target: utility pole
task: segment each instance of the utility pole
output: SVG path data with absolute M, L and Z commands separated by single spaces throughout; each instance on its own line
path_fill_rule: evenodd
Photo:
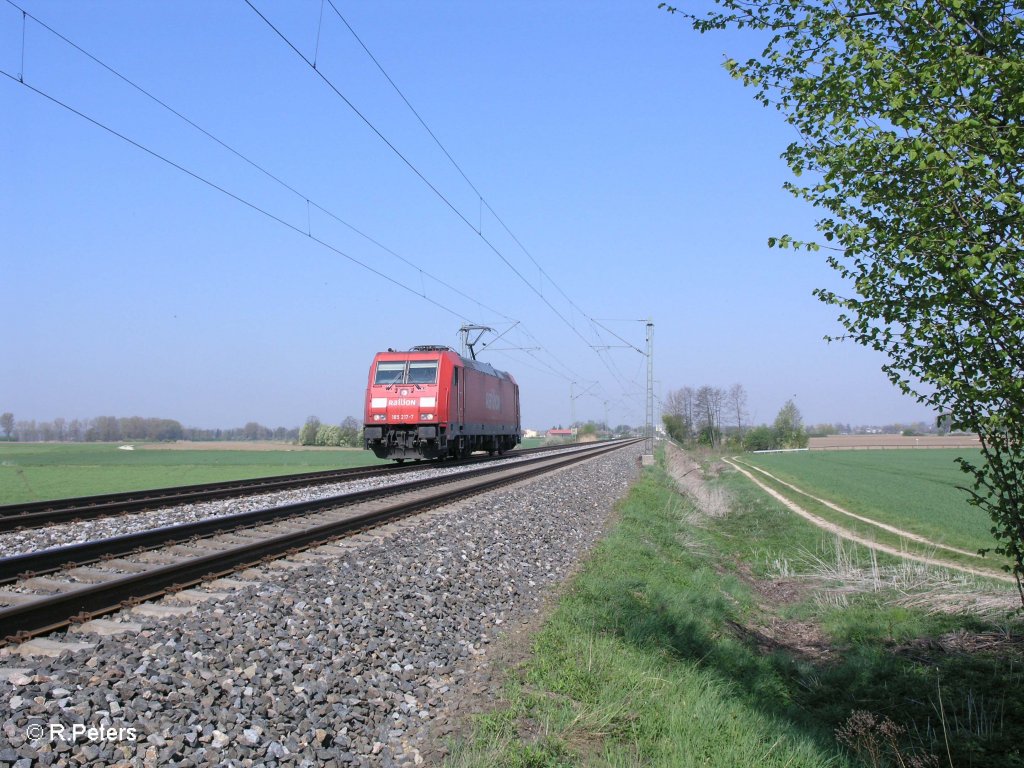
M 576 433 L 575 427 L 573 426 L 576 422 L 576 418 L 575 403 L 577 399 L 589 393 L 598 382 L 592 382 L 578 394 L 574 393 L 576 382 L 572 381 L 570 385 L 571 420 L 570 425 L 570 429 L 572 429 L 575 437 Z
M 653 464 L 654 426 L 654 386 L 653 363 L 653 318 L 635 320 L 635 322 L 646 323 L 646 331 L 647 349 L 646 353 L 596 320 L 593 321 L 613 335 L 627 347 L 647 357 L 647 386 L 646 417 L 644 431 L 645 445 L 642 460 L 645 465 Z M 613 348 L 608 346 L 595 347 L 595 349 L 608 349 Z M 634 322 L 633 319 L 621 322 Z
M 647 331 L 647 393 L 645 434 L 647 439 L 645 452 L 653 457 L 654 445 L 654 394 L 653 355 L 653 319 L 649 318 L 646 325 Z
M 570 382 L 570 406 L 571 414 L 569 428 L 571 431 L 575 422 L 575 401 L 574 390 L 575 382 Z

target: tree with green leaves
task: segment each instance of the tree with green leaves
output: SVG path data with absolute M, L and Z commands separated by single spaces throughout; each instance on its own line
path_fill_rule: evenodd
M 341 427 L 334 425 L 321 424 L 316 433 L 315 444 L 319 446 L 341 446 Z
M 665 429 L 670 438 L 682 444 L 689 436 L 689 433 L 681 416 L 674 413 L 666 412 L 662 414 L 662 418 Z
M 774 429 L 766 425 L 760 425 L 748 430 L 745 436 L 743 444 L 744 449 L 750 451 L 772 450 L 779 448 L 778 436 Z
M 14 429 L 14 415 L 10 412 L 5 412 L 0 415 L 0 427 L 3 431 L 5 439 L 10 440 Z
M 783 448 L 803 448 L 808 446 L 808 436 L 804 428 L 802 416 L 794 401 L 790 398 L 782 407 L 777 415 L 773 425 L 776 447 Z
M 309 446 L 317 444 L 317 435 L 321 425 L 319 418 L 315 416 L 309 416 L 300 431 L 299 436 L 299 444 Z
M 353 447 L 361 447 L 362 443 L 362 424 L 352 416 L 347 416 L 340 425 L 341 445 Z
M 727 70 L 755 90 L 757 100 L 780 111 L 799 136 L 782 154 L 798 179 L 785 185 L 795 195 L 824 212 L 817 225 L 826 243 L 802 243 L 787 235 L 769 239 L 772 246 L 830 250 L 826 260 L 850 285 L 842 294 L 822 288 L 814 294 L 837 309 L 846 337 L 887 355 L 883 370 L 897 387 L 950 418 L 951 427 L 980 434 L 983 462 L 960 461 L 971 477 L 970 501 L 992 517 L 997 554 L 1008 556 L 1024 604 L 1024 170 L 1024 0 L 785 0 L 713 0 L 711 11 L 684 14 L 698 31 L 751 28 L 768 42 L 760 55 L 743 62 L 727 60 Z

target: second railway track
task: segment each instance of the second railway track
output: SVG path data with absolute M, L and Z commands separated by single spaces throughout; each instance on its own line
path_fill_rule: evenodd
M 503 466 L 490 466 L 457 474 L 232 516 L 18 556 L 0 560 L 0 580 L 11 582 L 21 573 L 23 578 L 0 591 L 0 617 L 0 638 L 18 639 L 59 628 L 74 620 L 105 614 L 130 601 L 150 598 L 294 550 L 316 544 L 417 511 L 566 466 L 629 444 L 602 444 L 565 455 L 543 456 Z
M 475 456 L 457 461 L 376 465 L 256 478 L 60 499 L 46 500 L 0 506 L 0 532 L 41 527 L 58 523 L 89 520 L 178 505 L 234 498 L 297 488 L 338 483 L 377 477 L 394 477 L 431 468 L 463 466 L 485 463 L 493 459 L 487 456 Z M 507 453 L 503 457 L 520 456 L 546 452 L 564 447 L 521 449 Z

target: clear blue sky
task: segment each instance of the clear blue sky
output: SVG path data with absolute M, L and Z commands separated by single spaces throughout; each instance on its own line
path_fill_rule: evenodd
M 333 11 L 318 0 L 253 3 L 448 201 L 443 200 L 243 1 L 154 3 L 17 0 L 23 8 L 299 192 L 290 191 L 152 101 L 0 0 L 0 68 L 290 224 L 286 227 L 29 90 L 15 79 L 0 76 L 0 317 L 5 332 L 0 364 L 0 408 L 23 420 L 138 415 L 174 418 L 189 426 L 298 425 L 311 413 L 330 423 L 361 412 L 367 367 L 376 350 L 426 343 L 458 344 L 458 325 L 470 321 L 510 331 L 481 357 L 514 374 L 521 385 L 524 425 L 541 429 L 569 421 L 570 380 L 578 381 L 577 417 L 621 423 L 643 423 L 646 358 L 632 348 L 593 350 L 623 342 L 645 348 L 642 318 L 653 317 L 657 392 L 687 385 L 746 386 L 753 421 L 769 421 L 793 395 L 807 422 L 879 423 L 930 418 L 930 413 L 893 389 L 880 370 L 881 356 L 848 343 L 827 345 L 822 336 L 839 332 L 834 311 L 811 297 L 814 286 L 840 286 L 820 255 L 769 250 L 769 235 L 813 236 L 814 212 L 780 188 L 790 174 L 778 156 L 794 135 L 775 112 L 762 108 L 722 68 L 723 54 L 746 56 L 754 41 L 729 34 L 700 36 L 650 2 L 341 2 L 334 4 L 469 178 L 463 179 Z M 374 274 L 306 236 L 307 232 L 385 275 Z M 384 250 L 318 210 L 313 203 L 378 241 Z M 489 205 L 529 253 L 508 236 Z

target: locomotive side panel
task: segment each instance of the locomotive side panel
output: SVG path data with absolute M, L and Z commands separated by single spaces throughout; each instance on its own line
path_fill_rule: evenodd
M 518 421 L 516 417 L 516 408 L 515 385 L 511 380 L 492 375 L 486 372 L 467 367 L 464 370 L 465 392 L 465 401 L 464 422 L 467 429 L 484 434 L 506 434 L 518 431 Z

